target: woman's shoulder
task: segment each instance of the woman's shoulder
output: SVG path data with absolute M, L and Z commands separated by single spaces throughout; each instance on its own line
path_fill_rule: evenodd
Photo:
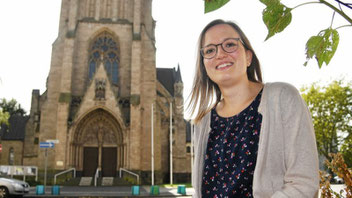
M 273 105 L 281 108 L 285 108 L 288 111 L 293 108 L 297 110 L 297 108 L 306 106 L 301 104 L 305 104 L 302 97 L 300 93 L 296 87 L 288 83 L 282 82 L 275 82 L 273 83 L 269 83 L 265 84 L 264 91 L 266 88 L 266 94 L 265 99 L 267 104 Z
M 290 97 L 296 95 L 300 95 L 298 89 L 294 86 L 291 84 L 284 82 L 272 82 L 268 83 L 265 83 L 264 87 L 264 91 L 268 92 L 271 98 L 274 95 L 281 96 L 285 96 Z

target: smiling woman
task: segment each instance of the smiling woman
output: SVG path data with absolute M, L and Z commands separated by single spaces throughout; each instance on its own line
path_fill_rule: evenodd
M 286 81 L 298 87 L 320 80 L 324 82 L 344 76 L 348 79 L 352 78 L 352 69 L 348 63 L 352 40 L 352 28 L 339 28 L 340 43 L 336 52 L 328 67 L 319 68 L 315 61 L 310 61 L 307 67 L 302 66 L 306 59 L 305 50 L 305 45 L 310 36 L 314 35 L 331 24 L 332 11 L 324 5 L 314 4 L 304 6 L 294 10 L 291 25 L 283 32 L 278 34 L 263 43 L 267 35 L 267 29 L 262 19 L 262 11 L 266 6 L 259 1 L 229 1 L 224 7 L 204 15 L 204 1 L 198 0 L 193 1 L 185 0 L 153 0 L 153 17 L 156 22 L 156 61 L 157 67 L 176 67 L 179 63 L 184 83 L 184 95 L 188 96 L 191 90 L 193 71 L 189 71 L 190 65 L 194 65 L 195 46 L 197 41 L 197 36 L 208 21 L 217 18 L 234 19 L 246 33 L 263 65 L 263 80 L 268 81 Z M 1 73 L 0 98 L 14 98 L 23 106 L 26 111 L 30 111 L 32 89 L 40 89 L 40 94 L 46 90 L 45 84 L 50 66 L 51 47 L 57 37 L 60 12 L 61 0 L 38 0 L 34 1 L 20 0 L 0 1 L 0 21 L 5 30 L 0 32 Z M 347 24 L 337 14 L 334 19 L 335 27 Z M 282 1 L 290 7 L 297 5 L 297 1 Z M 190 118 L 189 114 L 185 111 L 185 117 Z M 175 36 L 183 39 L 169 39 Z
M 302 64 L 306 61 L 305 46 L 310 37 L 319 33 L 319 31 L 330 26 L 331 22 L 332 12 L 328 7 L 321 4 L 310 4 L 306 6 L 302 6 L 292 12 L 293 17 L 291 23 L 283 32 L 276 34 L 264 42 L 268 34 L 268 30 L 263 21 L 263 10 L 267 7 L 260 1 L 230 1 L 224 6 L 214 11 L 204 14 L 204 7 L 205 1 L 195 1 L 181 0 L 173 1 L 153 0 L 153 17 L 156 21 L 156 41 L 157 53 L 156 55 L 157 67 L 171 67 L 179 64 L 184 82 L 184 96 L 187 97 L 192 89 L 192 80 L 195 72 L 189 70 L 190 66 L 195 65 L 195 48 L 199 34 L 203 28 L 209 21 L 219 18 L 235 20 L 250 40 L 262 65 L 263 80 L 267 82 L 280 81 L 289 83 L 298 88 L 318 81 L 326 83 L 343 76 L 347 79 L 352 78 L 352 68 L 347 64 L 352 41 L 352 28 L 348 27 L 339 29 L 340 42 L 335 54 L 328 66 L 323 65 L 323 67 L 319 69 L 317 62 L 313 60 L 308 62 L 308 64 L 305 68 Z M 334 27 L 345 25 L 345 21 L 340 16 L 336 14 L 334 20 Z M 283 0 L 282 3 L 291 8 L 296 6 L 300 2 Z M 189 112 L 185 112 L 185 118 L 192 118 Z M 176 36 L 181 39 L 170 39 L 170 36 Z M 305 0 L 302 3 L 310 1 Z
M 215 20 L 207 25 L 200 34 L 198 59 L 196 66 L 196 74 L 191 95 L 190 107 L 192 112 L 196 113 L 194 142 L 195 148 L 195 158 L 192 182 L 195 192 L 195 197 L 281 197 L 285 196 L 294 197 L 313 197 L 317 196 L 319 186 L 318 169 L 318 158 L 313 127 L 309 112 L 297 89 L 286 83 L 262 83 L 260 64 L 249 41 L 239 27 L 231 21 Z
M 214 90 L 216 94 L 216 98 L 215 100 L 221 104 L 221 109 L 225 111 L 228 109 L 232 111 L 239 111 L 251 101 L 263 86 L 258 82 L 262 82 L 262 76 L 259 61 L 248 39 L 239 27 L 233 23 L 226 23 L 221 20 L 215 20 L 204 28 L 201 34 L 201 38 L 199 40 L 200 45 L 199 48 L 201 56 L 198 56 L 196 72 L 197 74 L 194 83 L 194 88 L 192 94 L 191 100 L 195 101 L 200 98 L 206 99 L 199 103 L 199 110 L 195 120 L 197 122 L 207 113 L 212 96 Z M 249 93 L 249 97 L 246 102 L 234 108 L 223 108 L 224 102 L 220 103 L 227 89 L 220 90 L 234 83 L 239 83 L 243 85 L 245 83 L 253 89 L 254 93 Z M 194 113 L 197 107 L 193 104 L 192 109 L 192 113 Z M 237 112 L 222 112 L 225 114 L 233 114 Z M 202 79 L 206 84 L 200 83 Z M 221 45 L 221 49 L 217 47 Z M 210 94 L 203 95 L 208 92 Z

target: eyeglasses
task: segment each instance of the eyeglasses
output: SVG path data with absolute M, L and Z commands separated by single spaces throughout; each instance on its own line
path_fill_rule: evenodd
M 211 44 L 204 47 L 200 49 L 200 52 L 203 57 L 207 59 L 211 59 L 211 58 L 215 57 L 218 51 L 218 46 L 220 45 L 223 50 L 228 53 L 230 53 L 235 52 L 238 48 L 239 44 L 238 40 L 239 41 L 244 45 L 241 39 L 239 38 L 229 38 L 218 44 Z

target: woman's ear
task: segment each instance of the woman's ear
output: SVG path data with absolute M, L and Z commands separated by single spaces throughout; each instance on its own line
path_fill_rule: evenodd
M 246 50 L 246 55 L 247 67 L 249 67 L 251 65 L 252 59 L 253 54 L 251 50 Z

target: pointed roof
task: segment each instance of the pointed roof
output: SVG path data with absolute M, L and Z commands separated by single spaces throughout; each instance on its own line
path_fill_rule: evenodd
M 4 124 L 1 126 L 0 135 L 2 140 L 24 140 L 26 124 L 29 118 L 29 116 L 23 116 L 19 114 L 14 114 L 16 115 L 11 115 L 11 116 L 8 121 L 9 121 L 9 126 L 8 126 Z
M 173 97 L 174 95 L 174 84 L 178 82 L 181 82 L 182 84 L 182 79 L 180 70 L 180 66 L 178 64 L 177 72 L 175 68 L 156 68 L 157 70 L 157 79 L 167 90 Z
M 176 82 L 181 82 L 182 84 L 182 79 L 180 70 L 180 66 L 178 63 L 178 67 L 176 73 L 176 80 L 175 78 Z

